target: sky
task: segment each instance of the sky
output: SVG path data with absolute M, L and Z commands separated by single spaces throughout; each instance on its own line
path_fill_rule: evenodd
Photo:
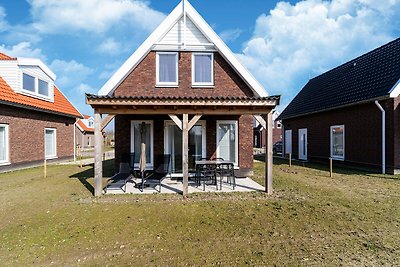
M 400 0 L 336 0 L 328 1 L 316 0 L 294 1 L 256 0 L 188 0 L 194 7 L 221 37 L 240 60 L 260 82 L 270 95 L 282 95 L 281 104 L 277 111 L 282 110 L 311 78 L 399 37 L 400 27 Z M 173 9 L 180 1 L 174 0 L 0 0 L 0 51 L 14 57 L 33 57 L 41 59 L 57 75 L 56 84 L 76 107 L 84 114 L 93 114 L 92 109 L 85 104 L 84 93 L 96 93 L 111 76 Z

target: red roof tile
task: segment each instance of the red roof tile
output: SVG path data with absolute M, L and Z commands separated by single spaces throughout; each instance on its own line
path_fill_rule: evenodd
M 5 54 L 0 52 L 0 60 L 16 60 L 16 58 L 13 58 Z
M 0 75 L 0 101 L 12 103 L 47 111 L 64 114 L 69 116 L 80 117 L 82 116 L 79 112 L 68 100 L 60 91 L 55 85 L 54 88 L 54 102 L 51 102 L 20 94 L 15 92 L 4 80 Z
M 80 118 L 77 122 L 78 126 L 83 130 L 81 131 L 90 132 L 94 132 L 94 128 L 90 128 L 86 126 Z M 90 118 L 90 116 L 84 115 L 85 119 Z

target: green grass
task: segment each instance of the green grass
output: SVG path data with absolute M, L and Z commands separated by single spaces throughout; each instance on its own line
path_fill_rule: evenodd
M 43 168 L 37 168 L 0 175 L 1 184 L 0 203 L 0 257 L 3 266 L 46 265 L 136 265 L 178 266 L 221 265 L 225 266 L 244 265 L 323 265 L 400 265 L 400 181 L 397 177 L 355 172 L 340 168 L 331 179 L 327 170 L 318 165 L 289 167 L 283 162 L 277 161 L 274 167 L 274 196 L 258 193 L 195 194 L 185 198 L 179 195 L 165 195 L 159 194 L 143 196 L 135 195 L 92 197 L 92 170 L 90 166 L 84 167 L 52 165 L 48 167 L 48 178 L 42 178 Z M 256 162 L 254 179 L 263 184 L 263 163 Z M 112 171 L 108 162 L 106 175 L 110 175 Z

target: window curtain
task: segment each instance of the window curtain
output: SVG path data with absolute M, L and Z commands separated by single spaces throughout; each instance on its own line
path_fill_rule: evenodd
M 176 59 L 177 55 L 175 54 L 159 54 L 159 82 L 170 82 L 172 83 L 177 82 L 176 78 L 177 74 L 176 65 Z
M 0 161 L 5 161 L 6 159 L 6 142 L 5 127 L 0 127 Z
M 134 162 L 135 164 L 139 164 L 140 157 L 141 153 L 141 145 L 142 141 L 141 138 L 143 135 L 146 148 L 146 162 L 148 165 L 151 161 L 150 157 L 151 153 L 151 128 L 150 124 L 146 123 L 144 129 L 142 129 L 142 124 L 138 122 L 139 123 L 134 123 L 134 147 L 135 157 Z M 142 136 L 141 131 L 144 131 Z
M 236 147 L 235 142 L 236 138 L 235 133 L 236 133 L 235 129 L 236 125 L 234 124 L 219 124 L 218 131 L 220 132 L 218 133 L 219 139 L 219 153 L 218 157 L 219 157 L 232 162 L 235 162 L 236 156 Z
M 198 83 L 211 83 L 211 65 L 212 61 L 211 59 L 211 55 L 196 55 L 194 56 L 195 60 L 195 82 Z
M 55 151 L 55 132 L 52 130 L 46 130 L 45 133 L 45 154 L 47 157 L 51 156 L 55 156 L 56 152 Z

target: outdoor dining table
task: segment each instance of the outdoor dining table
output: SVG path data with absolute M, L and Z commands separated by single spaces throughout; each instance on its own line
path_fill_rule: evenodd
M 218 190 L 217 179 L 218 170 L 219 171 L 221 171 L 220 167 L 223 165 L 233 165 L 233 163 L 234 162 L 217 159 L 215 160 L 203 160 L 195 161 L 196 167 L 196 175 L 198 171 L 198 170 L 203 171 L 204 171 L 209 175 L 207 176 L 212 176 L 216 185 Z M 220 186 L 222 190 L 222 176 L 221 174 L 220 181 Z M 203 191 L 205 187 L 205 182 L 203 179 Z M 200 181 L 198 181 L 199 185 Z

